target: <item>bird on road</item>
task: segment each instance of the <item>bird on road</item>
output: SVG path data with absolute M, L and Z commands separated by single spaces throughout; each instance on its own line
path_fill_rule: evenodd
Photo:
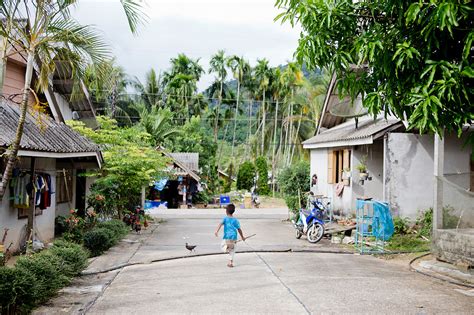
M 187 242 L 185 245 L 186 249 L 190 251 L 190 253 L 194 251 L 196 247 L 196 245 L 189 245 Z

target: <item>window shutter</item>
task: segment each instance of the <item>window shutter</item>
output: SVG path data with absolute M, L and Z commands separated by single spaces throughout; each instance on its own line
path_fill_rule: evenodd
M 346 149 L 347 150 L 343 150 L 343 170 L 347 168 L 350 168 L 350 150 Z
M 335 160 L 336 156 L 334 151 L 330 150 L 328 152 L 328 184 L 334 184 L 335 180 L 335 171 L 336 173 L 335 166 Z

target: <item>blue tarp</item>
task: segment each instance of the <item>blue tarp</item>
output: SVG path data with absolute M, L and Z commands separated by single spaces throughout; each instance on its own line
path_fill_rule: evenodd
M 373 209 L 374 213 L 373 224 L 372 228 L 374 236 L 382 239 L 386 241 L 390 239 L 394 232 L 394 227 L 393 220 L 391 215 L 389 205 L 386 203 L 377 201 L 373 201 Z
M 163 180 L 156 181 L 154 184 L 154 188 L 159 191 L 162 191 L 163 190 L 167 183 L 168 179 L 161 179 Z

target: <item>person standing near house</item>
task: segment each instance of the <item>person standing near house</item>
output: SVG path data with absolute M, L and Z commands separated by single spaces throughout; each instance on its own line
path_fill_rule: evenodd
M 245 238 L 241 229 L 239 220 L 238 220 L 232 216 L 235 211 L 235 204 L 229 204 L 226 208 L 226 216 L 219 225 L 214 235 L 218 238 L 218 234 L 222 226 L 224 226 L 224 232 L 222 244 L 222 249 L 229 254 L 229 261 L 227 265 L 229 267 L 233 267 L 233 264 L 237 239 L 237 231 L 241 237 L 242 241 L 245 241 Z

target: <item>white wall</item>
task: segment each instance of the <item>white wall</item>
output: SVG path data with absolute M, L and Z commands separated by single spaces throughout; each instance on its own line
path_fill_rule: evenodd
M 353 149 L 352 168 L 352 190 L 353 196 L 351 205 L 354 213 L 356 204 L 356 199 L 365 197 L 372 198 L 375 200 L 383 201 L 383 154 L 384 156 L 383 147 L 383 139 L 378 139 L 371 145 L 358 146 Z M 359 180 L 359 170 L 358 172 L 357 167 L 365 157 L 366 159 L 365 163 L 366 163 L 368 174 L 371 179 L 364 181 L 363 186 Z
M 403 217 L 416 218 L 419 212 L 427 209 L 433 206 L 433 191 L 434 187 L 433 170 L 433 135 L 421 135 L 405 133 L 390 133 L 387 140 L 386 173 L 385 187 L 386 191 L 386 198 L 390 205 L 393 214 Z
M 5 242 L 7 247 L 12 241 L 14 244 L 11 249 L 14 251 L 18 249 L 20 244 L 20 240 L 25 237 L 27 220 L 26 218 L 22 219 L 18 219 L 18 209 L 11 208 L 9 199 L 10 193 L 9 190 L 1 202 L 0 213 L 0 232 L 2 237 L 4 228 L 8 228 L 9 229 L 7 238 Z M 54 195 L 52 195 L 51 206 L 43 211 L 43 215 L 35 216 L 34 227 L 37 238 L 44 242 L 50 242 L 54 237 L 55 201 Z M 51 176 L 52 180 L 53 189 L 55 189 L 55 159 L 37 158 L 36 161 L 36 169 L 40 172 L 47 173 Z M 20 167 L 22 168 L 29 169 L 30 165 L 30 158 L 24 158 L 21 158 Z
M 64 96 L 58 93 L 54 93 L 54 95 L 57 101 L 58 107 L 59 107 L 65 121 L 66 120 L 72 120 L 72 111 L 67 100 L 64 97 Z
M 76 170 L 72 171 L 73 176 L 72 183 L 72 187 L 68 188 L 72 190 L 72 200 L 69 204 L 68 202 L 58 203 L 56 209 L 56 216 L 67 216 L 71 213 L 70 212 L 71 209 L 75 209 L 76 191 Z M 54 195 L 54 199 L 56 200 L 56 198 Z
M 319 149 L 312 149 L 310 154 L 311 178 L 315 173 L 318 177 L 318 184 L 316 188 L 312 187 L 312 191 L 316 194 L 326 196 L 331 198 L 332 206 L 333 211 L 338 214 L 345 215 L 349 214 L 351 210 L 352 190 L 352 186 L 345 186 L 342 196 L 336 196 L 335 191 L 335 184 L 328 184 L 328 154 L 329 150 L 325 148 Z
M 466 145 L 467 136 L 465 135 L 459 139 L 455 134 L 445 135 L 445 151 L 444 155 L 445 159 L 444 166 L 444 176 L 450 181 L 466 189 L 470 189 L 470 182 L 471 178 L 470 173 L 470 163 L 472 151 L 473 150 L 472 145 Z

